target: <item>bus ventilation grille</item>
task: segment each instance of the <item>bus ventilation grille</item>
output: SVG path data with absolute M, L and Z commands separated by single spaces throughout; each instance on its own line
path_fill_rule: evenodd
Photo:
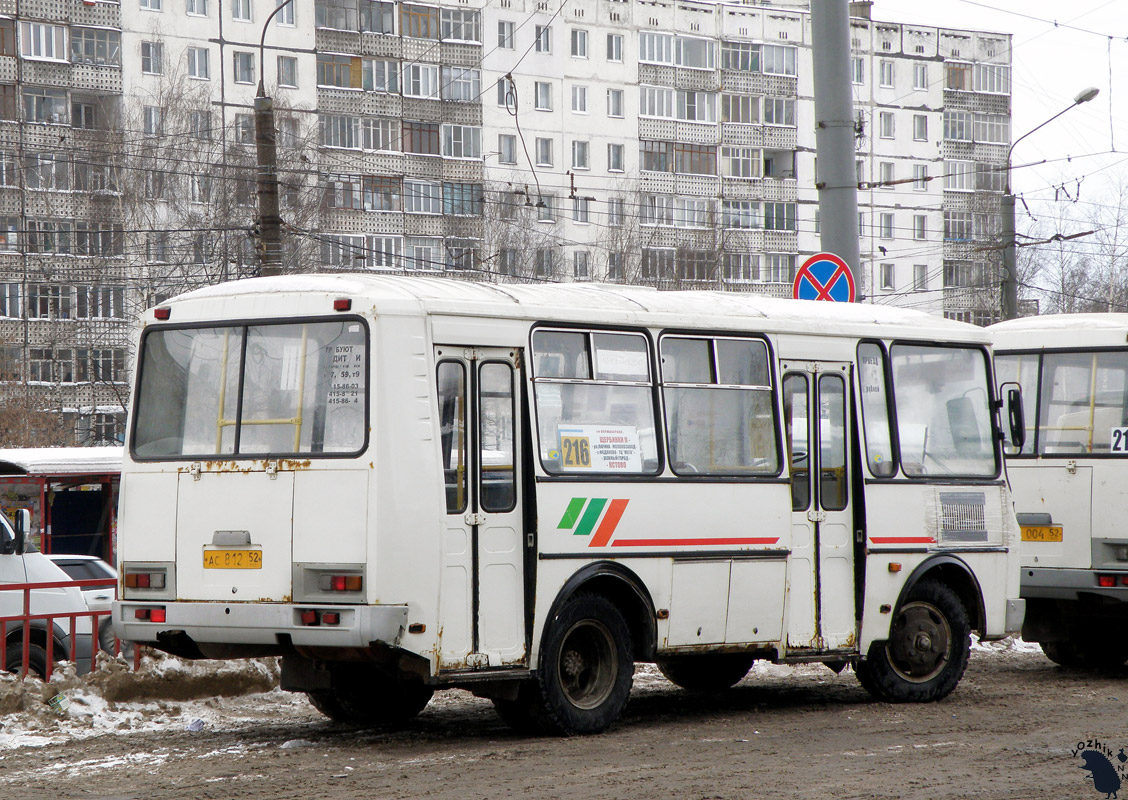
M 985 515 L 985 494 L 981 492 L 940 492 L 941 514 L 941 526 L 942 540 L 950 542 L 986 542 L 988 537 Z

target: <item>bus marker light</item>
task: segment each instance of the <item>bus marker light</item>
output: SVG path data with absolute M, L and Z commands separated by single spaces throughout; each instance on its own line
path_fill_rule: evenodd
M 150 609 L 144 608 L 135 609 L 135 618 L 141 620 L 148 620 L 150 617 Z
M 356 575 L 352 575 L 348 576 L 345 576 L 345 589 L 348 591 L 360 591 L 362 587 L 362 576 Z
M 345 591 L 346 583 L 346 577 L 342 575 L 338 575 L 336 576 L 331 576 L 330 583 L 332 591 Z
M 880 613 L 887 614 L 891 612 L 891 605 L 887 604 L 882 604 L 879 608 Z
M 1115 550 L 1116 554 L 1116 559 L 1119 561 L 1128 561 L 1128 546 L 1117 546 Z
M 413 623 L 408 626 L 408 633 L 419 634 L 425 632 L 426 628 L 426 625 L 422 623 Z
M 154 309 L 154 318 L 162 321 L 170 319 L 171 309 L 167 307 L 161 307 Z
M 301 613 L 301 621 L 303 625 L 313 626 L 318 624 L 318 612 L 314 610 L 308 610 Z
M 1097 575 L 1098 587 L 1111 588 L 1116 586 L 1117 580 L 1115 575 Z
M 336 311 L 347 311 L 351 310 L 351 298 L 338 298 L 333 301 L 333 309 Z
M 339 612 L 324 612 L 321 619 L 322 623 L 328 625 L 337 625 L 340 621 L 340 616 Z
M 888 562 L 888 571 L 891 573 L 896 573 L 900 572 L 902 568 L 902 564 L 898 562 Z

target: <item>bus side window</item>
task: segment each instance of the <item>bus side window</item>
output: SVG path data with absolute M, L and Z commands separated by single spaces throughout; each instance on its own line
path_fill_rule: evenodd
M 467 468 L 466 375 L 462 364 L 454 361 L 444 361 L 439 363 L 437 371 L 438 401 L 440 424 L 440 441 L 442 455 L 447 513 L 459 513 L 467 508 Z
M 808 508 L 810 501 L 810 460 L 809 456 L 810 438 L 808 419 L 808 381 L 806 375 L 792 374 L 784 377 L 783 388 L 785 435 L 792 490 L 793 510 L 799 511 Z
M 478 423 L 478 435 L 481 478 L 479 501 L 482 511 L 503 512 L 513 509 L 516 504 L 513 369 L 508 363 L 490 362 L 480 366 L 478 389 L 480 407 Z

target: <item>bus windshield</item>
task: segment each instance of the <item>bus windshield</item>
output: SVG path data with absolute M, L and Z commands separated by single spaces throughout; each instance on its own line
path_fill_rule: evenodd
M 132 450 L 140 458 L 169 458 L 211 455 L 254 456 L 359 452 L 366 439 L 366 391 L 367 383 L 366 328 L 357 320 L 334 321 L 151 330 L 142 340 Z
M 993 476 L 998 470 L 992 425 L 986 356 L 981 349 L 897 344 L 890 349 L 896 422 L 903 472 L 909 476 Z

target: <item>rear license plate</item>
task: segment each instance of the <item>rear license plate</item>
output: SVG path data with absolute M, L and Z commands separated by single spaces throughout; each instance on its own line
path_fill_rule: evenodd
M 203 568 L 208 569 L 262 569 L 262 555 L 260 550 L 228 549 L 208 550 L 203 553 Z
M 1060 526 L 1021 526 L 1021 540 L 1033 542 L 1063 542 L 1063 528 Z

